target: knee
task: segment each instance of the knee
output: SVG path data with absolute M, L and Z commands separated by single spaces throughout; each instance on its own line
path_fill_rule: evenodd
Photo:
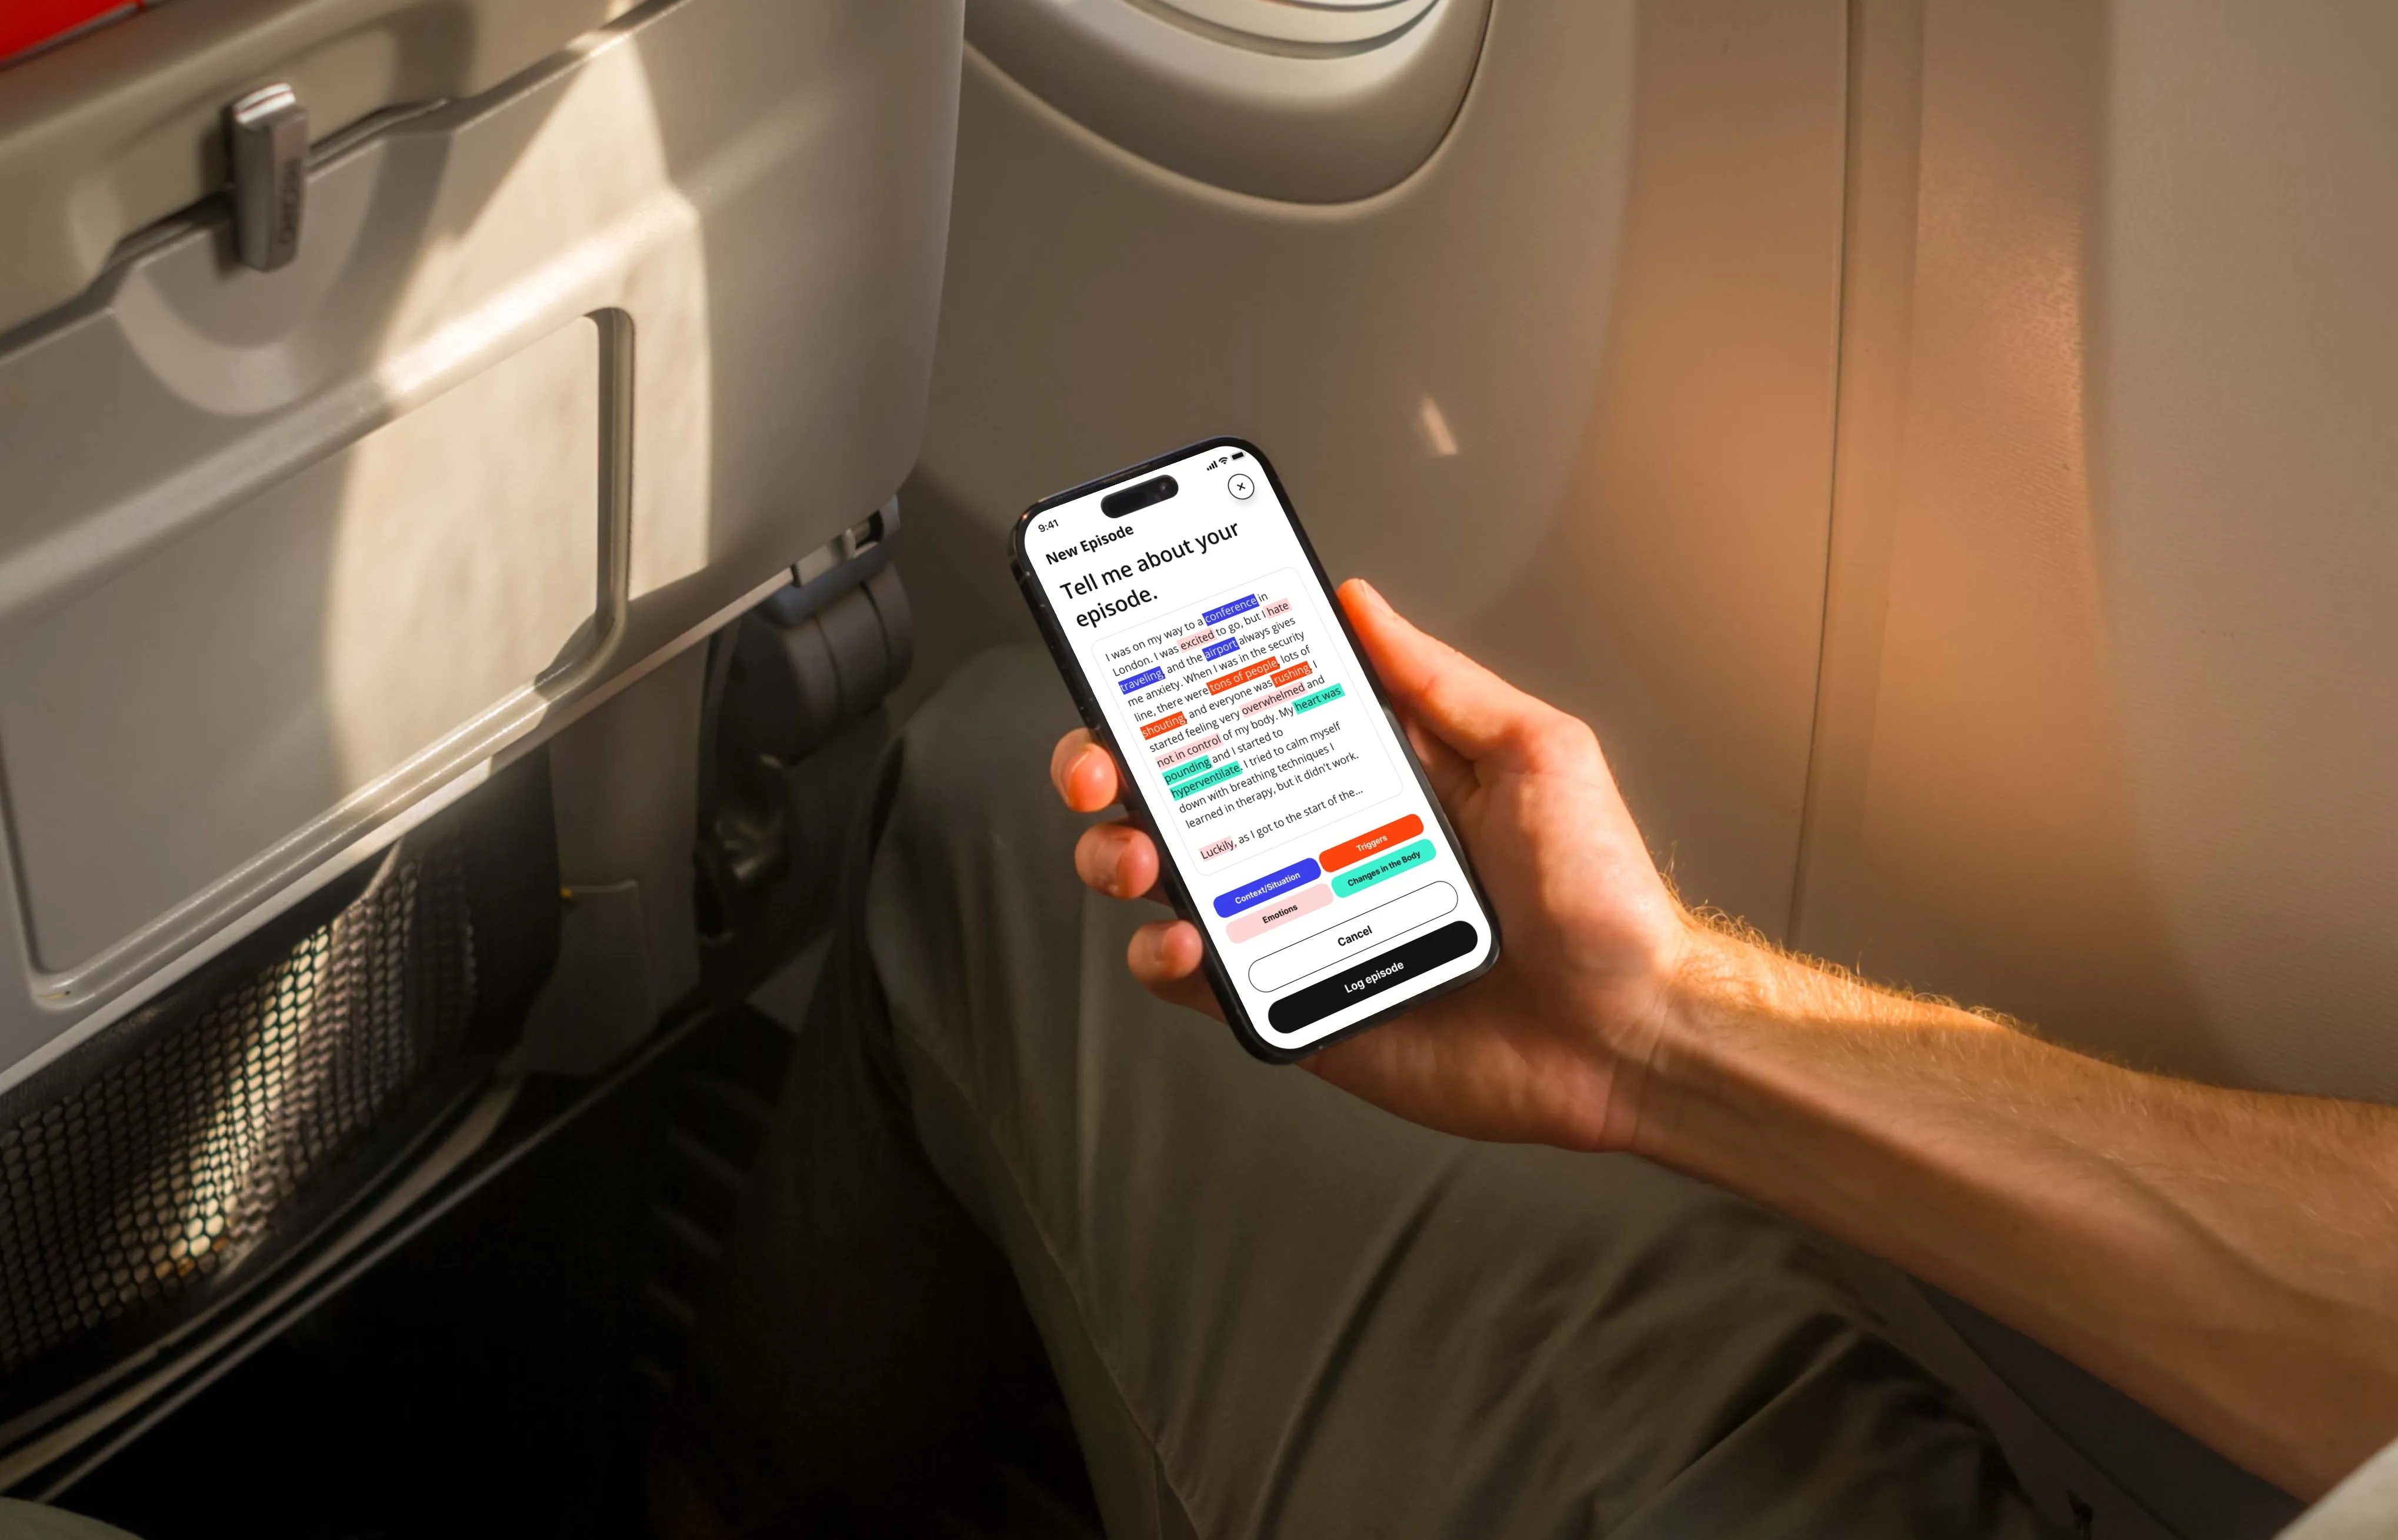
M 987 650 L 961 668 L 913 715 L 902 731 L 900 810 L 911 820 L 955 833 L 1068 817 L 1050 787 L 1047 766 L 1056 739 L 1080 723 L 1070 696 L 1045 652 L 1027 646 Z

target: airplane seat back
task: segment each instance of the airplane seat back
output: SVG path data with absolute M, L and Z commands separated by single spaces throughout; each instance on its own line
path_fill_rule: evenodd
M 917 452 L 944 259 L 962 22 L 958 5 L 835 0 L 190 0 L 74 34 L 0 68 L 0 1228 L 21 1268 L 1 1289 L 0 1484 L 43 1481 L 216 1347 L 284 1265 L 491 1130 L 481 1098 L 527 1069 L 591 1073 L 628 1050 L 699 983 L 693 889 L 711 710 L 707 639 L 805 577 L 818 605 L 875 576 L 864 555 Z M 865 615 L 905 631 L 892 572 Z

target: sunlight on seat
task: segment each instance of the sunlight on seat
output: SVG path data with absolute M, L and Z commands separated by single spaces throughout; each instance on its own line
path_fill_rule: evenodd
M 602 355 L 588 319 L 527 346 L 515 341 L 526 317 L 605 300 L 632 317 L 635 408 L 642 427 L 626 581 L 633 597 L 699 571 L 707 561 L 710 422 L 707 283 L 698 212 L 673 183 L 639 48 L 619 45 L 588 60 L 464 228 L 429 241 L 408 277 L 380 374 L 389 395 L 403 400 L 462 365 L 489 368 L 447 395 L 357 446 L 342 491 L 324 620 L 323 662 L 330 720 L 347 786 L 362 785 L 597 640 L 592 628 L 603 577 Z M 495 337 L 522 349 L 500 363 L 489 357 Z

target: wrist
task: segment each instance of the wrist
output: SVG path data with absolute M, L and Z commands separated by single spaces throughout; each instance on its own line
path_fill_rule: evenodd
M 1608 1103 L 1601 1147 L 1621 1148 L 1672 1166 L 1684 1164 L 1676 1158 L 1691 1097 L 1716 1076 L 1711 1065 L 1723 1053 L 1722 1036 L 1737 1019 L 1752 1013 L 1765 982 L 1758 947 L 1675 904 L 1648 950 L 1644 982 L 1590 1012 L 1588 1053 Z
M 1783 953 L 1754 933 L 1706 917 L 1686 913 L 1671 967 L 1666 971 L 1642 1077 L 1642 1114 L 1634 1148 L 1659 1162 L 1721 1179 L 1728 1161 L 1743 1164 L 1772 1157 L 1753 1148 L 1737 1155 L 1726 1143 L 1748 1145 L 1766 1125 L 1814 1110 L 1821 1088 L 1814 1084 L 1825 1055 L 1839 1056 L 1836 1042 L 1861 1031 L 1936 1027 L 1958 1016 L 1978 1027 L 1989 1024 L 1944 1004 L 1873 987 L 1840 971 Z

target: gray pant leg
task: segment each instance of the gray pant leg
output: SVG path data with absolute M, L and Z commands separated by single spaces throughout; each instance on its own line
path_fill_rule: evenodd
M 1071 1438 L 1020 1425 L 1026 1410 L 1056 1405 L 1044 1349 L 1007 1262 L 935 1172 L 916 1134 L 878 982 L 855 917 L 863 910 L 870 841 L 893 785 L 889 760 L 877 796 L 850 831 L 841 902 L 847 922 L 825 967 L 695 1338 L 688 1378 L 665 1421 L 651 1480 L 662 1534 L 885 1533 L 895 1512 L 912 1520 L 947 1487 L 976 1479 L 996 1451 L 1035 1473 L 1072 1460 Z M 1061 1492 L 1074 1479 L 1069 1469 L 1051 1479 Z
M 862 1024 L 876 1054 L 887 1052 L 929 1165 L 1006 1256 L 1066 1392 L 1111 1534 L 1233 1536 L 1901 1535 L 2032 1533 L 2037 1524 L 1991 1440 L 1945 1387 L 1882 1340 L 1816 1241 L 1750 1205 L 1632 1158 L 1470 1144 L 1406 1125 L 1297 1071 L 1257 1065 L 1215 1024 L 1156 1003 L 1124 974 L 1123 945 L 1141 910 L 1085 893 L 1068 855 L 1082 820 L 1061 811 L 1044 782 L 1049 744 L 1074 718 L 1046 660 L 1030 652 L 987 657 L 952 682 L 909 726 L 886 793 L 863 922 L 884 1021 Z
M 0 1498 L 0 1540 L 135 1540 L 125 1531 L 61 1509 L 14 1499 Z
M 1216 1024 L 1153 1001 L 1125 974 L 1124 942 L 1144 913 L 1086 893 L 1068 860 L 1081 820 L 1059 810 L 1044 777 L 1050 743 L 1074 718 L 1046 659 L 1028 650 L 981 660 L 913 723 L 868 895 L 869 932 L 919 1132 L 940 1174 L 1007 1253 L 1066 1386 L 1111 1533 L 1315 1536 L 1802 1533 L 1980 1534 L 2034 1530 L 2031 1515 L 1992 1442 L 1950 1392 L 1882 1340 L 1815 1241 L 1751 1205 L 1635 1159 L 1465 1143 L 1407 1125 L 1295 1071 L 1257 1065 Z

